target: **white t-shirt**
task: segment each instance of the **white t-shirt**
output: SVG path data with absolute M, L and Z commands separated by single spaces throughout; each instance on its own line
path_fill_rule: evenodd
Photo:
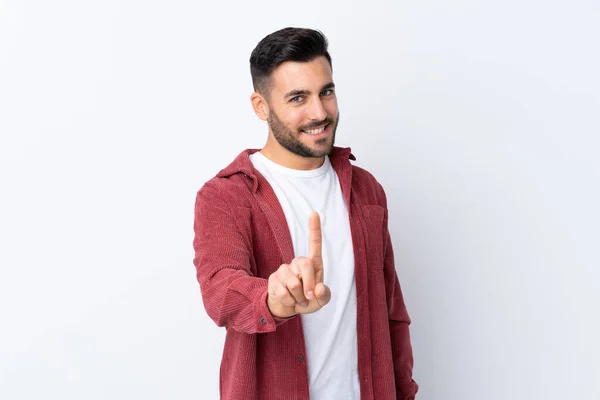
M 258 151 L 250 156 L 251 161 L 256 169 L 263 175 L 273 188 L 282 207 L 291 233 L 295 256 L 308 256 L 308 221 L 310 212 L 314 210 L 320 214 L 323 243 L 322 252 L 323 260 L 324 282 L 331 290 L 331 301 L 320 310 L 314 313 L 301 316 L 304 329 L 308 367 L 310 400 L 360 400 L 360 394 L 357 363 L 358 362 L 356 317 L 356 289 L 354 277 L 354 259 L 348 211 L 337 175 L 327 156 L 322 166 L 314 170 L 296 170 L 284 167 L 272 161 Z

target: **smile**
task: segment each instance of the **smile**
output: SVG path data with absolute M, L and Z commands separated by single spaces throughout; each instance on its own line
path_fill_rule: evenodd
M 322 126 L 322 127 L 309 130 L 302 130 L 302 132 L 311 135 L 317 135 L 323 133 L 324 131 L 328 126 L 329 125 L 327 125 Z

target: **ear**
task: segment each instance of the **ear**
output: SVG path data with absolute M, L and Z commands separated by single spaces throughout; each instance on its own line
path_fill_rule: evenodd
M 250 98 L 253 109 L 255 113 L 261 120 L 266 121 L 268 117 L 269 113 L 269 107 L 267 102 L 265 98 L 258 92 L 253 92 Z

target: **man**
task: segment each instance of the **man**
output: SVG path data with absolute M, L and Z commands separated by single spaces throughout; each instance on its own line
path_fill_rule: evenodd
M 413 360 L 409 334 L 410 323 L 395 270 L 393 252 L 389 234 L 385 192 L 373 176 L 349 162 L 355 159 L 348 148 L 333 147 L 339 116 L 330 55 L 327 50 L 327 40 L 320 32 L 308 29 L 286 28 L 268 35 L 255 47 L 250 59 L 251 73 L 255 91 L 250 98 L 256 116 L 268 122 L 269 136 L 262 150 L 245 150 L 229 165 L 204 185 L 198 193 L 195 208 L 194 260 L 207 314 L 219 325 L 227 328 L 220 374 L 221 399 L 307 399 L 318 400 L 414 399 L 418 386 L 412 379 Z

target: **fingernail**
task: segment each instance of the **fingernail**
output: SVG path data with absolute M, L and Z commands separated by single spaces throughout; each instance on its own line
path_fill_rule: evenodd
M 308 299 L 312 299 L 314 298 L 314 294 L 313 291 L 308 291 L 310 292 L 307 292 L 306 296 Z

